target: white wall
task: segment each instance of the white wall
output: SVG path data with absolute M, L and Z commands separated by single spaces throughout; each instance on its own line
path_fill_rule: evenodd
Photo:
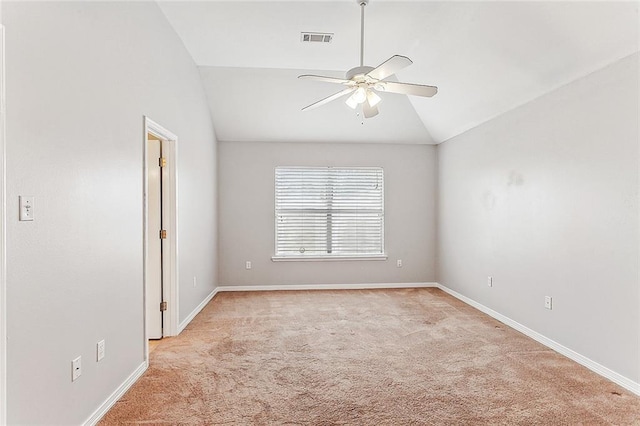
M 197 68 L 154 2 L 12 2 L 3 4 L 3 20 L 7 30 L 7 124 L 8 380 L 8 423 L 13 424 L 81 424 L 144 361 L 143 322 L 143 114 L 178 134 L 179 274 L 180 288 L 180 320 L 186 317 L 216 286 L 216 145 L 210 116 Z M 18 222 L 18 195 L 35 196 L 35 222 Z M 71 360 L 81 354 L 84 372 L 77 382 L 71 383 Z M 106 359 L 96 364 L 95 344 L 106 338 Z M 193 275 L 198 276 L 198 287 L 192 287 Z
M 448 141 L 439 146 L 438 282 L 536 331 L 635 382 L 640 382 L 640 322 L 638 190 L 639 186 L 638 73 L 638 53 L 533 101 Z M 544 310 L 544 295 L 553 296 L 553 310 Z M 487 287 L 487 276 L 494 276 L 494 287 Z
M 220 142 L 219 147 L 219 243 L 220 285 L 247 285 L 334 284 L 424 282 L 434 281 L 435 276 L 435 231 L 436 147 L 431 145 L 275 143 L 259 142 Z M 273 262 L 274 246 L 274 170 L 275 166 L 383 166 L 385 175 L 385 245 L 389 259 L 384 261 Z M 403 268 L 396 268 L 396 259 L 403 259 Z M 252 270 L 245 270 L 246 260 L 252 261 Z
M 0 0 L 0 205 L 3 206 L 0 210 L 0 424 L 6 424 L 6 274 L 5 225 L 5 160 L 5 118 L 4 114 L 5 108 L 5 92 L 4 88 L 5 82 L 4 53 L 4 31 L 2 15 L 2 0 Z

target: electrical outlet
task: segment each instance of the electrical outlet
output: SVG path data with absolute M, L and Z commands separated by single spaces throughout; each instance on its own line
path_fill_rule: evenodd
M 193 278 L 193 287 L 196 287 L 197 285 L 197 279 L 195 275 Z
M 251 261 L 246 261 L 245 266 L 246 269 L 249 270 L 253 267 L 252 266 Z
M 552 308 L 552 297 L 550 296 L 545 296 L 545 300 L 544 304 L 545 308 L 551 310 Z
M 72 381 L 73 381 L 77 380 L 80 376 L 82 371 L 81 366 L 81 356 L 80 356 L 73 360 L 72 361 Z
M 103 339 L 97 343 L 97 360 L 98 362 L 102 360 L 104 358 L 105 354 L 105 340 Z
M 400 259 L 398 259 L 397 262 L 397 267 L 400 268 L 403 266 L 402 260 Z
M 493 285 L 493 280 L 491 276 L 489 276 L 487 280 L 487 283 L 488 287 L 492 287 Z

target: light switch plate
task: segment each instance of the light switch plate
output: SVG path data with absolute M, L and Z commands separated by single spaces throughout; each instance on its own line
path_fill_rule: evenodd
M 19 221 L 34 221 L 34 197 L 23 196 L 19 196 Z

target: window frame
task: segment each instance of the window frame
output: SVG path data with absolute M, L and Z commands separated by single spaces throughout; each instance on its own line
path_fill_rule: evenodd
M 347 166 L 275 166 L 273 175 L 274 181 L 274 195 L 273 193 L 274 206 L 273 210 L 274 214 L 274 254 L 271 261 L 310 261 L 314 262 L 321 261 L 347 261 L 351 260 L 374 261 L 387 260 L 388 256 L 386 252 L 385 239 L 385 218 L 386 214 L 385 201 L 384 167 L 380 166 L 359 166 L 355 167 Z M 276 172 L 278 168 L 285 169 L 336 169 L 359 170 L 380 170 L 382 173 L 382 178 L 383 186 L 381 195 L 382 209 L 381 244 L 381 253 L 349 254 L 340 255 L 334 254 L 315 254 L 311 255 L 285 254 L 278 254 L 278 219 L 276 198 L 277 178 Z

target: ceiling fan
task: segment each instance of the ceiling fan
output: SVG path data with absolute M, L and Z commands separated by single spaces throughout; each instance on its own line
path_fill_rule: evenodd
M 376 116 L 379 112 L 377 105 L 382 101 L 375 91 L 427 97 L 433 97 L 437 92 L 437 87 L 424 85 L 387 81 L 385 79 L 413 63 L 408 57 L 397 55 L 393 56 L 375 68 L 363 65 L 364 59 L 364 9 L 370 0 L 355 0 L 361 6 L 361 32 L 360 55 L 360 65 L 346 72 L 346 79 L 314 75 L 301 75 L 297 78 L 342 84 L 347 87 L 345 89 L 303 108 L 303 111 L 313 109 L 339 98 L 350 94 L 346 101 L 347 105 L 355 110 L 358 105 L 362 105 L 364 117 L 369 118 Z

